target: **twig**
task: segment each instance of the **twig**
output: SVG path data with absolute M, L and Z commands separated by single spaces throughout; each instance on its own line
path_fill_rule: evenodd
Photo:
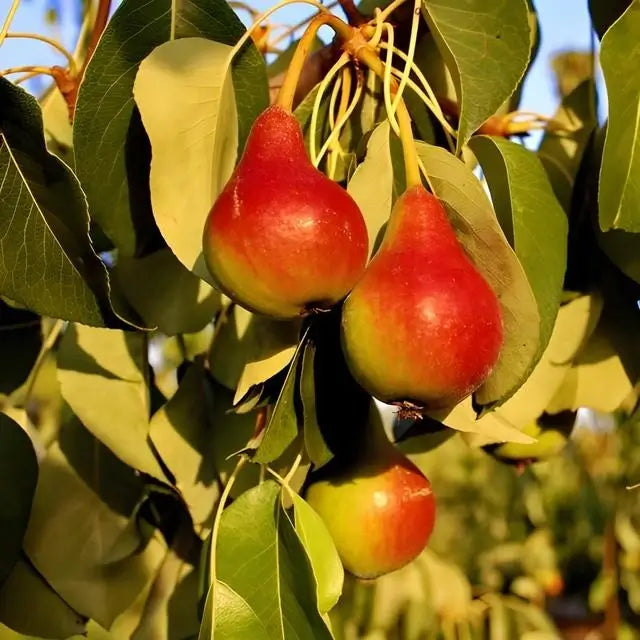
M 337 0 L 346 17 L 350 25 L 358 27 L 367 22 L 367 19 L 363 15 L 358 9 L 355 4 L 353 0 Z

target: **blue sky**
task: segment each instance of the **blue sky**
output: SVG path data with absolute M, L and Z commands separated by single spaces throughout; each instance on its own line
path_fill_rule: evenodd
M 554 82 L 549 63 L 551 56 L 558 51 L 588 49 L 590 45 L 590 25 L 586 0 L 535 0 L 542 26 L 542 41 L 538 57 L 527 78 L 522 99 L 521 109 L 551 115 L 555 109 L 557 101 L 554 91 Z M 49 34 L 59 38 L 72 49 L 76 33 L 75 8 L 77 0 L 22 0 L 12 27 L 12 31 L 29 31 Z M 0 68 L 23 64 L 51 64 L 62 63 L 63 59 L 46 45 L 29 41 L 9 40 L 0 49 Z M 314 10 L 310 7 L 302 5 L 284 7 L 275 16 L 276 22 L 295 23 Z M 59 5 L 63 19 L 59 27 L 54 28 L 44 22 L 45 8 L 54 5 Z M 247 0 L 249 4 L 260 10 L 267 9 L 275 0 Z M 11 0 L 0 0 L 0 18 L 5 13 Z M 37 90 L 32 84 L 31 89 Z

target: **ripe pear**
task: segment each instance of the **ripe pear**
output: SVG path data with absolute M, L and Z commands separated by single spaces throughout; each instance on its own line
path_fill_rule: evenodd
M 380 249 L 345 302 L 342 320 L 342 343 L 348 365 L 355 379 L 372 395 L 382 401 L 403 406 L 411 412 L 452 406 L 477 389 L 490 374 L 498 358 L 503 338 L 503 325 L 500 305 L 494 292 L 460 245 L 441 202 L 421 186 L 412 186 L 396 202 Z
M 334 461 L 316 473 L 306 491 L 306 500 L 324 521 L 333 539 L 345 569 L 360 579 L 372 579 L 405 566 L 423 551 L 433 530 L 435 519 L 435 501 L 430 482 L 418 468 L 389 442 L 380 424 L 373 424 L 366 444 L 355 459 Z
M 221 290 L 238 303 L 252 311 L 278 318 L 292 318 L 331 307 L 346 296 L 363 272 L 368 254 L 368 236 L 362 213 L 349 194 L 312 165 L 307 154 L 300 125 L 292 113 L 276 105 L 265 110 L 256 120 L 249 135 L 244 152 L 232 176 L 210 211 L 204 230 L 203 247 L 206 264 Z

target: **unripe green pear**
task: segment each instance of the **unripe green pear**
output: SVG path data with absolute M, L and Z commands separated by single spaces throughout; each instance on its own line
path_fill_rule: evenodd
M 314 477 L 306 492 L 306 499 L 324 521 L 332 536 L 345 569 L 358 578 L 371 579 L 404 567 L 423 551 L 433 530 L 435 519 L 435 502 L 430 482 L 417 467 L 388 441 L 381 424 L 373 422 L 366 444 L 355 460 L 329 465 Z

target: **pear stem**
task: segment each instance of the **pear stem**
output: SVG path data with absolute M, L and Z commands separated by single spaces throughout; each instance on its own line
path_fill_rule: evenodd
M 407 188 L 422 185 L 418 156 L 414 141 L 410 115 L 403 99 L 400 99 L 397 106 L 397 118 L 399 127 L 404 159 Z M 353 54 L 359 60 L 365 64 L 384 81 L 385 73 L 385 66 L 374 49 L 367 44 L 354 48 Z M 398 83 L 392 76 L 390 84 L 392 96 L 398 92 Z
M 331 27 L 341 39 L 348 41 L 352 37 L 355 30 L 336 16 L 327 12 L 318 15 L 310 22 L 299 42 L 289 66 L 284 80 L 275 103 L 278 106 L 288 111 L 292 111 L 295 93 L 305 62 L 311 51 L 317 32 L 322 26 L 327 25 Z

